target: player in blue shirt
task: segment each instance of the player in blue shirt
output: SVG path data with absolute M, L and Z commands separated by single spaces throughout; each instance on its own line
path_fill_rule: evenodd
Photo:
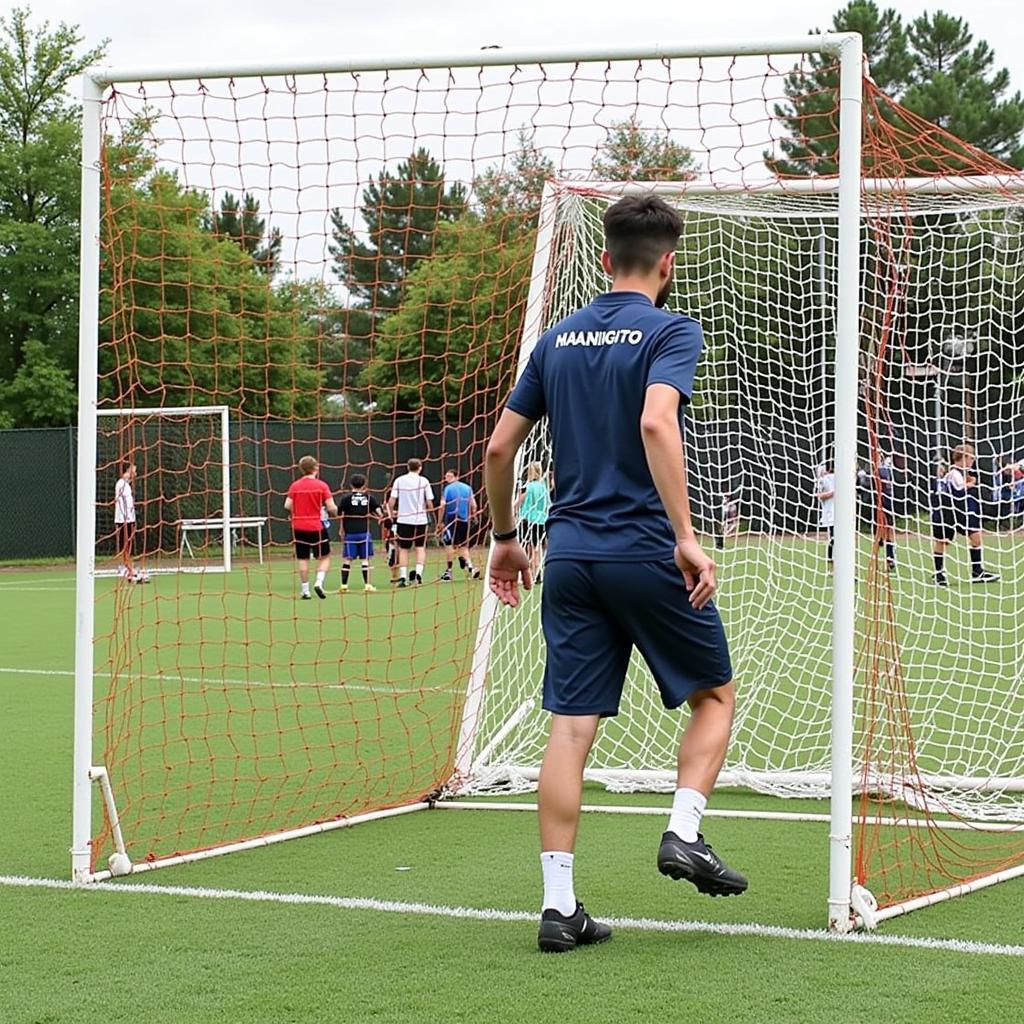
M 602 717 L 616 715 L 632 647 L 637 646 L 652 672 L 666 708 L 690 704 L 691 715 L 678 752 L 677 790 L 656 863 L 663 874 L 692 881 L 701 892 L 723 895 L 744 892 L 748 882 L 718 857 L 697 830 L 728 748 L 735 698 L 729 653 L 720 617 L 711 601 L 716 589 L 715 565 L 698 544 L 691 518 L 681 428 L 681 409 L 689 400 L 704 336 L 696 320 L 662 310 L 673 284 L 675 250 L 682 227 L 679 215 L 657 196 L 625 197 L 605 211 L 603 268 L 612 277 L 612 290 L 546 331 L 537 342 L 489 442 L 486 458 L 486 484 L 494 530 L 489 585 L 500 602 L 513 607 L 519 603 L 519 585 L 533 587 L 527 556 L 517 540 L 513 512 L 514 458 L 536 422 L 548 416 L 555 468 L 555 493 L 548 520 L 542 619 L 547 648 L 542 704 L 553 716 L 538 791 L 544 889 L 538 944 L 543 951 L 562 951 L 609 938 L 611 929 L 594 921 L 576 900 L 572 874 L 584 766 Z
M 442 582 L 451 582 L 454 557 L 458 557 L 460 567 L 473 579 L 480 579 L 480 572 L 473 565 L 469 547 L 469 537 L 470 523 L 477 510 L 476 501 L 470 486 L 460 481 L 457 471 L 450 469 L 445 473 L 445 485 L 438 513 L 438 528 L 446 548 L 447 568 L 440 578 Z

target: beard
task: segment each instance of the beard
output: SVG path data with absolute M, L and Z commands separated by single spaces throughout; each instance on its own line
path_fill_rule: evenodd
M 663 308 L 665 305 L 672 291 L 673 281 L 671 276 L 660 289 L 655 297 L 654 304 L 657 308 Z

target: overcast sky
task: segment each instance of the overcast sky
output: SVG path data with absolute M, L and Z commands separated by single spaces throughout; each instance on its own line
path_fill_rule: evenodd
M 773 3 L 768 0 L 648 0 L 634 5 L 615 0 L 409 0 L 313 2 L 309 0 L 182 0 L 154 3 L 145 0 L 25 0 L 38 18 L 79 23 L 90 45 L 109 37 L 109 63 L 125 66 L 290 59 L 461 50 L 496 44 L 508 48 L 719 40 L 730 38 L 778 38 L 829 26 L 833 12 L 843 5 L 835 0 Z M 1024 22 L 1017 0 L 882 0 L 880 6 L 893 6 L 908 20 L 925 11 L 941 10 L 966 19 L 974 33 L 994 46 L 998 64 L 1010 68 L 1012 88 L 1024 91 Z

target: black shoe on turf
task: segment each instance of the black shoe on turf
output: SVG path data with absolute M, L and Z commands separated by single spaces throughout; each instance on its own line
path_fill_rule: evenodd
M 470 573 L 472 580 L 479 580 L 481 577 L 481 572 L 479 568 L 474 568 Z
M 327 596 L 325 591 L 321 585 L 315 585 L 313 589 L 317 597 L 321 599 L 326 599 Z
M 897 563 L 894 561 L 890 561 L 886 563 L 889 574 L 895 574 L 897 570 Z
M 422 585 L 423 581 L 422 575 L 418 573 L 412 573 L 411 576 L 411 581 L 417 585 Z
M 999 575 L 986 570 L 981 570 L 981 571 L 972 575 L 972 583 L 979 583 L 994 582 L 999 580 Z
M 676 880 L 684 879 L 693 883 L 699 892 L 715 896 L 741 894 L 748 888 L 747 879 L 738 872 L 728 867 L 698 833 L 696 842 L 684 842 L 674 832 L 666 831 L 662 837 L 657 859 L 658 871 Z
M 587 914 L 582 904 L 577 902 L 574 914 L 567 917 L 553 909 L 543 910 L 538 937 L 538 948 L 544 952 L 563 952 L 573 950 L 578 946 L 594 944 L 606 941 L 611 938 L 612 932 L 608 925 L 595 921 Z
M 405 579 L 399 579 L 398 583 L 397 581 L 397 586 L 400 588 L 404 588 L 408 585 Z
M 440 576 L 439 580 L 442 582 L 451 582 L 453 578 L 450 571 L 446 571 Z
M 943 587 L 948 587 L 948 580 L 944 572 L 942 573 L 936 573 L 934 579 L 936 585 Z
M 312 600 L 312 595 L 308 593 L 301 593 L 300 596 L 301 600 Z

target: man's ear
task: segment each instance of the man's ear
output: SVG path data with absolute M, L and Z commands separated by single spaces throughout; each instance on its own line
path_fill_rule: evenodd
M 673 275 L 675 256 L 675 250 L 670 250 L 662 256 L 658 267 L 660 274 L 663 278 L 669 278 Z
M 601 265 L 606 274 L 610 277 L 614 276 L 610 255 L 607 250 L 603 250 L 601 257 Z

